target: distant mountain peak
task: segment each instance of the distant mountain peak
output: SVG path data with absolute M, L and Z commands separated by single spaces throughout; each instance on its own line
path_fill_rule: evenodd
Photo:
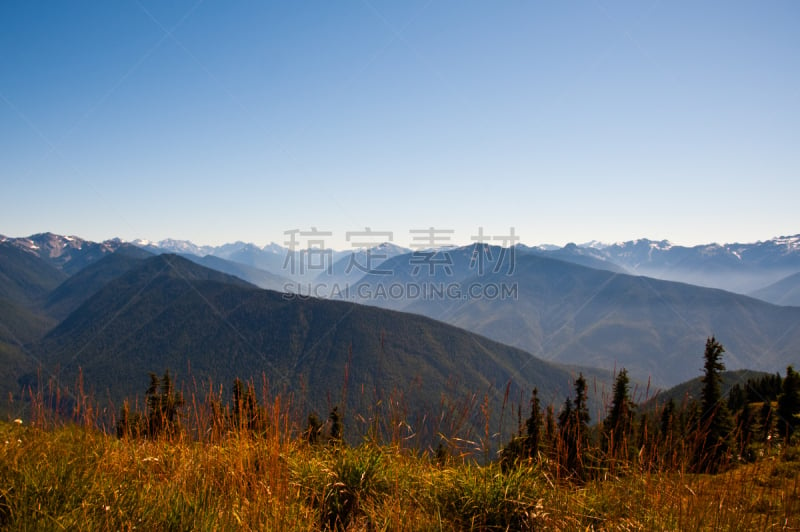
M 262 251 L 278 254 L 283 254 L 286 252 L 286 248 L 274 242 L 270 242 L 269 244 L 265 245 L 262 249 Z
M 665 239 L 657 242 L 650 242 L 650 247 L 653 249 L 663 250 L 667 250 L 672 249 L 673 245 L 670 241 Z
M 787 250 L 796 251 L 800 251 L 800 234 L 789 236 L 782 236 L 772 239 L 772 242 L 779 246 L 785 246 Z
M 400 246 L 391 242 L 383 242 L 372 246 L 353 248 L 353 249 L 344 251 L 343 253 L 348 254 L 353 253 L 374 252 L 385 253 L 391 256 L 407 253 L 412 251 L 411 249 Z M 470 247 L 473 245 L 465 246 L 466 247 Z
M 581 248 L 599 249 L 603 249 L 610 246 L 611 244 L 596 240 L 592 240 L 576 245 Z

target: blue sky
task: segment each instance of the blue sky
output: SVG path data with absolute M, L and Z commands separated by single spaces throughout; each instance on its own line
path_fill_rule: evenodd
M 684 244 L 759 240 L 800 232 L 800 6 L 797 2 L 619 2 L 599 1 L 551 2 L 240 2 L 196 1 L 38 2 L 25 0 L 0 2 L 0 233 L 14 237 L 49 231 L 92 239 L 177 238 L 208 245 L 240 240 L 262 244 L 285 241 L 284 230 L 330 230 L 330 245 L 344 249 L 346 231 L 392 231 L 399 245 L 411 242 L 409 230 L 431 227 L 454 230 L 454 243 L 466 243 L 482 226 L 488 235 L 507 235 L 511 226 L 527 244 L 665 238 Z

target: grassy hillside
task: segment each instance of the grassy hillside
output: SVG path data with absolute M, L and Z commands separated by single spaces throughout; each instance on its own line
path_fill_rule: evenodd
M 771 453 L 756 463 L 741 465 L 715 476 L 652 470 L 647 463 L 628 463 L 590 482 L 574 484 L 559 477 L 547 462 L 524 464 L 505 472 L 494 462 L 484 467 L 459 457 L 439 458 L 405 449 L 402 442 L 366 442 L 355 447 L 312 446 L 280 429 L 284 426 L 281 409 L 275 409 L 270 431 L 258 438 L 237 431 L 210 434 L 203 440 L 121 440 L 78 426 L 47 427 L 0 423 L 0 510 L 0 527 L 8 530 L 57 529 L 104 530 L 268 530 L 307 531 L 327 529 L 366 530 L 788 530 L 800 528 L 800 450 L 796 447 Z

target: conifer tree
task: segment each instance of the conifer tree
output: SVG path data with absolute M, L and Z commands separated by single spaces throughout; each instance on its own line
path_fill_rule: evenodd
M 751 447 L 754 431 L 754 413 L 750 403 L 745 402 L 737 416 L 739 454 L 745 460 L 749 462 L 756 460 Z
M 665 406 L 661 414 L 660 431 L 660 438 L 663 443 L 670 440 L 674 429 L 675 421 L 674 417 L 676 408 L 674 399 L 670 398 L 670 399 Z
M 786 377 L 783 379 L 782 392 L 778 397 L 777 412 L 777 428 L 781 436 L 788 442 L 800 424 L 800 391 L 800 374 L 794 370 L 792 366 L 788 366 L 786 372 Z
M 330 429 L 329 438 L 330 436 L 330 442 L 335 444 L 341 441 L 342 437 L 342 433 L 343 427 L 338 408 L 338 406 L 334 406 L 329 415 Z
M 316 413 L 312 413 L 308 415 L 306 435 L 306 439 L 309 444 L 315 444 L 318 442 L 322 427 L 322 424 Z
M 701 431 L 700 444 L 695 454 L 697 467 L 701 470 L 708 472 L 715 472 L 719 470 L 723 460 L 730 450 L 730 437 L 733 427 L 732 417 L 726 403 L 722 400 L 721 389 L 721 373 L 725 368 L 721 358 L 725 350 L 723 346 L 713 337 L 707 339 L 704 355 L 704 375 L 702 379 L 701 406 L 699 425 Z
M 574 402 L 575 411 L 578 433 L 583 440 L 588 436 L 588 426 L 590 419 L 588 408 L 587 383 L 581 372 L 575 382 L 575 388 L 576 396 Z
M 526 433 L 525 447 L 527 456 L 535 459 L 538 456 L 541 438 L 542 426 L 542 417 L 539 398 L 538 397 L 538 389 L 534 387 L 530 401 L 531 409 L 530 417 L 526 421 Z
M 629 395 L 629 378 L 624 367 L 618 374 L 612 390 L 612 403 L 608 414 L 603 423 L 602 441 L 604 450 L 612 456 L 620 451 L 624 451 L 626 443 L 630 435 L 633 423 L 633 410 L 635 406 L 632 402 Z
M 547 444 L 552 446 L 556 436 L 556 432 L 557 428 L 555 415 L 554 412 L 554 408 L 552 404 L 548 404 L 545 410 L 544 431 L 544 439 Z
M 145 424 L 142 416 L 140 412 L 131 412 L 127 399 L 123 404 L 120 414 L 120 418 L 117 420 L 116 427 L 117 438 L 138 438 L 142 436 L 145 429 L 144 426 Z
M 530 415 L 525 422 L 526 434 L 522 435 L 522 424 L 520 419 L 520 427 L 518 435 L 512 438 L 500 451 L 500 460 L 501 466 L 504 471 L 508 471 L 513 467 L 522 459 L 537 459 L 539 455 L 539 450 L 542 437 L 543 421 L 540 404 L 538 396 L 538 389 L 534 388 L 531 395 L 530 403 L 531 411 Z
M 572 422 L 573 414 L 573 403 L 571 398 L 567 397 L 561 410 L 558 417 L 558 426 L 561 432 L 563 433 L 570 429 L 570 426 Z
M 249 382 L 246 386 L 240 379 L 235 379 L 232 392 L 232 414 L 234 426 L 239 429 L 245 429 L 253 431 L 260 429 L 261 420 L 263 419 L 256 398 L 254 386 Z
M 727 403 L 729 411 L 733 413 L 737 412 L 743 408 L 746 402 L 746 395 L 741 387 L 738 383 L 731 387 L 728 393 L 728 399 Z
M 576 396 L 574 400 L 567 398 L 559 418 L 560 439 L 562 456 L 562 462 L 567 471 L 583 478 L 583 454 L 587 448 L 588 438 L 588 424 L 590 419 L 587 402 L 587 387 L 585 379 L 581 373 L 575 383 L 575 390 Z
M 163 435 L 170 437 L 175 435 L 180 429 L 181 410 L 184 405 L 182 394 L 174 391 L 174 385 L 168 369 L 161 379 L 155 373 L 150 373 L 150 384 L 147 391 L 147 403 L 148 411 L 147 415 L 148 435 L 153 438 Z

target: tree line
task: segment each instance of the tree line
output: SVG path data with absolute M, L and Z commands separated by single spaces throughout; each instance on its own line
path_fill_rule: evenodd
M 657 409 L 640 409 L 631 396 L 631 381 L 624 367 L 616 375 L 605 417 L 592 427 L 588 404 L 588 384 L 581 373 L 574 382 L 574 395 L 566 398 L 557 412 L 552 404 L 543 407 L 536 387 L 532 391 L 529 403 L 530 413 L 524 422 L 519 411 L 517 432 L 500 450 L 498 458 L 504 470 L 508 470 L 526 462 L 548 463 L 564 478 L 586 480 L 635 462 L 650 468 L 685 468 L 697 472 L 716 473 L 736 461 L 754 461 L 764 445 L 787 444 L 796 438 L 800 424 L 800 375 L 789 365 L 784 378 L 780 374 L 760 376 L 733 385 L 727 394 L 721 393 L 724 346 L 713 337 L 707 339 L 703 356 L 704 372 L 699 399 L 679 404 L 672 398 Z M 173 438 L 184 433 L 185 401 L 168 370 L 160 377 L 152 372 L 145 397 L 145 412 L 134 410 L 125 401 L 116 424 L 116 433 L 121 438 Z M 229 406 L 225 409 L 217 398 L 209 402 L 210 418 L 218 429 L 261 434 L 268 430 L 272 417 L 266 405 L 259 405 L 253 384 L 236 379 L 232 386 Z M 341 445 L 343 437 L 343 416 L 335 405 L 324 422 L 316 413 L 309 414 L 301 437 L 310 444 Z M 447 460 L 447 450 L 440 445 L 435 452 L 437 461 Z
M 145 395 L 145 413 L 132 409 L 126 400 L 115 425 L 117 437 L 124 438 L 170 439 L 180 435 L 184 432 L 185 410 L 186 403 L 181 392 L 176 390 L 171 373 L 167 369 L 161 377 L 154 373 L 150 373 L 150 382 Z M 245 431 L 258 435 L 266 432 L 273 417 L 266 406 L 258 403 L 254 383 L 246 383 L 236 378 L 233 383 L 229 408 L 225 410 L 219 400 L 208 400 L 208 406 L 211 412 L 209 418 L 223 431 Z M 325 422 L 321 421 L 316 413 L 309 414 L 303 437 L 310 444 L 336 444 L 342 441 L 343 427 L 342 418 L 337 405 L 332 408 Z
M 712 337 L 707 339 L 703 356 L 704 372 L 699 399 L 679 405 L 672 398 L 658 410 L 638 412 L 638 406 L 631 397 L 629 375 L 623 367 L 616 376 L 606 416 L 592 428 L 587 402 L 587 382 L 581 373 L 574 383 L 574 397 L 567 397 L 556 417 L 552 404 L 542 409 L 536 388 L 532 391 L 529 416 L 524 424 L 520 419 L 518 433 L 500 450 L 500 462 L 506 470 L 524 462 L 546 462 L 566 477 L 585 480 L 634 462 L 654 468 L 686 467 L 693 472 L 716 473 L 736 461 L 753 461 L 758 457 L 757 448 L 770 444 L 787 444 L 795 438 L 800 421 L 800 375 L 789 365 L 783 378 L 778 374 L 749 379 L 743 384 L 735 384 L 726 396 L 721 392 L 724 346 Z

